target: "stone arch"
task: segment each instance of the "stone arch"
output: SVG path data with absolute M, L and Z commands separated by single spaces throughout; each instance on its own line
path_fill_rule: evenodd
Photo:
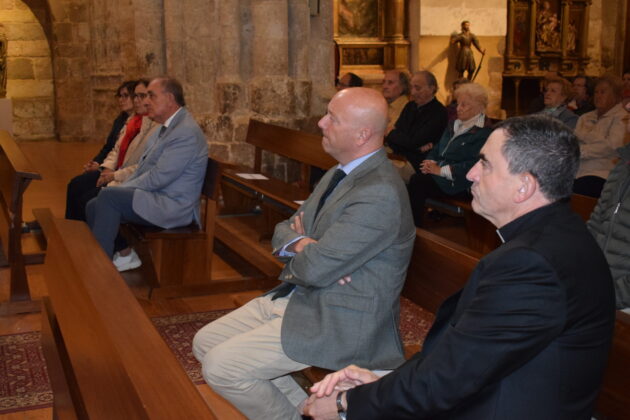
M 52 139 L 56 138 L 55 121 L 55 110 L 51 37 L 52 29 L 48 6 L 44 0 L 15 0 L 0 11 L 7 35 L 8 41 L 7 64 L 7 95 L 12 101 L 13 133 L 18 141 Z

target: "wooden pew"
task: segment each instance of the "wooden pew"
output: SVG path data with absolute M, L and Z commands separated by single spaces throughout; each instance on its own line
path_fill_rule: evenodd
M 402 294 L 416 304 L 426 310 L 435 313 L 444 300 L 462 288 L 482 256 L 479 252 L 472 250 L 423 229 L 417 228 L 413 252 Z
M 22 249 L 22 215 L 23 195 L 32 180 L 42 180 L 41 176 L 32 166 L 8 132 L 0 130 L 0 238 L 5 261 L 10 267 L 10 294 L 9 301 L 0 304 L 0 315 L 15 313 L 39 311 L 39 302 L 32 302 L 24 264 L 33 263 L 41 263 L 43 255 L 24 256 Z
M 579 194 L 572 194 L 570 201 L 570 205 L 572 210 L 582 217 L 585 222 L 587 222 L 596 205 L 598 200 L 595 198 Z
M 490 252 L 501 244 L 500 240 L 496 232 L 496 227 L 486 219 L 474 212 L 470 201 L 449 197 L 427 200 L 427 206 L 434 207 L 461 215 L 465 218 L 465 223 L 467 231 L 468 247 L 483 254 Z M 588 220 L 597 202 L 597 199 L 579 194 L 571 194 L 570 205 L 572 210 L 581 216 L 585 222 Z
M 261 276 L 255 277 L 247 276 L 237 279 L 213 280 L 211 277 L 220 175 L 220 163 L 209 157 L 201 196 L 201 227 L 194 223 L 188 226 L 169 229 L 163 229 L 133 224 L 125 224 L 121 226 L 121 231 L 135 249 L 143 263 L 141 270 L 150 289 L 148 297 L 164 298 L 240 291 L 264 287 L 271 287 L 276 283 Z
M 169 229 L 164 229 L 133 224 L 124 224 L 120 230 L 137 252 L 143 263 L 143 269 L 150 287 L 150 296 L 155 289 L 158 295 L 169 295 L 190 292 L 203 292 L 204 286 L 208 286 L 210 279 L 213 249 L 215 221 L 217 211 L 218 185 L 220 179 L 219 164 L 209 157 L 201 196 L 201 227 L 194 223 L 188 226 Z
M 53 218 L 49 212 L 39 210 L 39 215 L 48 243 L 44 274 L 50 297 L 44 299 L 42 343 L 54 396 L 53 417 L 60 419 L 216 419 L 214 414 L 156 330 L 109 259 L 102 250 L 84 223 Z
M 321 145 L 321 136 L 314 135 L 265 123 L 255 120 L 250 120 L 246 141 L 255 147 L 254 167 L 234 167 L 222 169 L 222 183 L 221 183 L 223 203 L 221 215 L 217 220 L 216 237 L 230 248 L 236 250 L 242 256 L 271 277 L 277 276 L 283 266 L 270 253 L 270 246 L 264 242 L 269 240 L 277 223 L 292 215 L 299 206 L 296 201 L 304 200 L 311 194 L 308 186 L 311 166 L 328 169 L 337 163 L 332 157 L 325 153 Z M 298 181 L 292 184 L 276 178 L 271 173 L 265 172 L 266 180 L 254 180 L 242 178 L 238 173 L 262 173 L 263 153 L 272 153 L 299 162 L 300 168 L 300 176 Z

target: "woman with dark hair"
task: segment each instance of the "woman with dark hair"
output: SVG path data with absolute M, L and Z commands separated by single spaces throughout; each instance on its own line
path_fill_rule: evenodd
M 104 160 L 111 151 L 121 135 L 121 133 L 134 110 L 133 95 L 137 81 L 125 81 L 117 88 L 115 96 L 118 101 L 121 112 L 115 119 L 105 144 L 96 156 L 90 161 L 83 166 L 83 173 L 73 178 L 68 184 L 66 198 L 66 209 L 65 218 L 75 220 L 85 220 L 85 202 L 81 205 L 78 198 L 86 191 L 95 188 L 98 179 L 100 175 L 99 169 Z

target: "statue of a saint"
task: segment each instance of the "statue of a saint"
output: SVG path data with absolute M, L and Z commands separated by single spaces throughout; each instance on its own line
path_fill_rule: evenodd
M 485 54 L 486 49 L 482 49 L 476 36 L 470 32 L 470 21 L 463 21 L 461 24 L 461 32 L 451 38 L 451 44 L 459 43 L 459 51 L 455 66 L 458 73 L 458 78 L 462 78 L 466 70 L 467 73 L 467 78 L 471 81 L 476 68 L 473 52 L 471 46 L 473 45 L 480 53 Z
M 536 21 L 536 48 L 540 51 L 556 51 L 560 50 L 560 21 L 557 14 L 552 9 L 549 1 L 543 1 L 537 14 Z M 542 3 L 538 0 L 538 4 Z

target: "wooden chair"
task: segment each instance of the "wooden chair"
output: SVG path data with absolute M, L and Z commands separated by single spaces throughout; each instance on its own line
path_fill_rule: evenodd
M 39 311 L 39 303 L 31 301 L 30 291 L 26 276 L 25 265 L 29 263 L 41 263 L 43 259 L 43 254 L 24 256 L 22 249 L 22 217 L 23 195 L 32 180 L 42 180 L 41 176 L 32 166 L 8 132 L 0 130 L 0 238 L 4 253 L 4 265 L 10 265 L 10 292 L 9 301 L 4 303 L 0 307 L 0 315 L 14 313 Z
M 154 290 L 162 297 L 184 294 L 196 294 L 210 291 L 209 286 L 212 263 L 215 223 L 217 211 L 218 185 L 220 178 L 219 164 L 209 157 L 201 196 L 201 227 L 194 223 L 188 226 L 169 229 L 163 229 L 133 224 L 126 224 L 121 227 L 123 234 L 136 250 L 143 263 L 143 269 L 150 287 L 150 297 Z

